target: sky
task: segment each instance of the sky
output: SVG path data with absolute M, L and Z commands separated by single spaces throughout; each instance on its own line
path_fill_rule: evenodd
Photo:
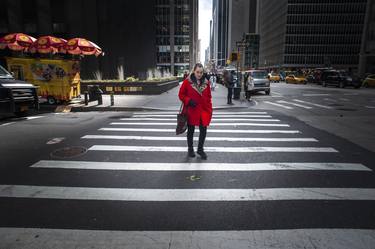
M 198 26 L 199 32 L 198 36 L 200 40 L 201 38 L 201 62 L 204 63 L 205 57 L 205 51 L 208 46 L 209 46 L 210 24 L 210 20 L 212 20 L 212 0 L 198 0 L 199 2 L 199 28 Z

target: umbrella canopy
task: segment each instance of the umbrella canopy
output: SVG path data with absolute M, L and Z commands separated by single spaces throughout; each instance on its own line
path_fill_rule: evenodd
M 75 38 L 68 40 L 66 44 L 63 48 L 67 53 L 75 55 L 94 55 L 99 56 L 102 52 L 101 48 L 94 43 L 88 40 L 81 38 Z
M 0 49 L 3 49 L 8 48 L 12 50 L 19 51 L 24 51 L 28 49 L 33 43 L 36 39 L 34 37 L 21 33 L 12 33 L 0 38 Z
M 59 38 L 51 36 L 43 36 L 39 38 L 38 38 L 29 49 L 29 51 L 33 53 L 37 52 L 46 54 L 47 53 L 56 53 L 61 51 L 62 47 L 66 44 L 66 40 Z

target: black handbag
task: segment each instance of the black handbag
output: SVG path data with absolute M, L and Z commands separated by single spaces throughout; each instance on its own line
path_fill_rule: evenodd
M 184 108 L 183 109 L 183 104 L 181 104 L 180 110 L 178 114 L 177 115 L 177 120 L 176 135 L 179 135 L 184 133 L 187 129 L 187 115 L 186 113 L 187 107 L 184 114 L 183 112 Z

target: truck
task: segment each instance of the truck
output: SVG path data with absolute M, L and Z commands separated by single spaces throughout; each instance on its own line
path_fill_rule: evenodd
M 14 114 L 18 116 L 23 116 L 27 115 L 29 111 L 34 110 L 39 110 L 39 101 L 38 96 L 37 87 L 30 83 L 23 81 L 15 79 L 12 74 L 0 65 L 0 115 Z

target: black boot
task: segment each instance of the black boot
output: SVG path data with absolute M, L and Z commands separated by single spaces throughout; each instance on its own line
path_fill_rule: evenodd
M 207 127 L 205 127 L 201 125 L 200 128 L 199 140 L 197 153 L 200 155 L 201 159 L 206 160 L 207 158 L 207 156 L 203 149 L 206 136 L 207 131 Z
M 201 158 L 203 160 L 207 160 L 207 155 L 204 151 L 203 148 L 198 148 L 197 153 Z
M 188 150 L 188 156 L 192 158 L 194 158 L 196 156 L 194 150 L 194 148 L 193 147 L 189 147 Z

